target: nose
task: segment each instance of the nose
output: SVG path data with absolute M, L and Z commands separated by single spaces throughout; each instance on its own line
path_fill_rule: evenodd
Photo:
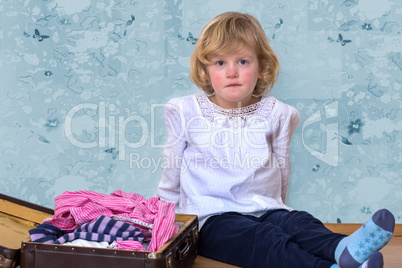
M 228 63 L 226 72 L 227 74 L 227 78 L 236 78 L 238 75 L 238 70 L 236 65 L 234 64 L 229 64 Z

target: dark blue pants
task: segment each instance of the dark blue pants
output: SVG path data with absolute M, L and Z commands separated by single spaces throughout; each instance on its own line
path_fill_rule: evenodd
M 334 254 L 337 245 L 344 235 L 335 233 L 329 230 L 317 219 L 308 213 L 303 211 L 272 210 L 259 217 L 244 215 L 234 212 L 230 212 L 209 218 L 201 229 L 198 250 L 199 254 L 219 261 L 243 267 L 257 268 L 261 267 L 280 268 L 328 268 L 335 263 Z

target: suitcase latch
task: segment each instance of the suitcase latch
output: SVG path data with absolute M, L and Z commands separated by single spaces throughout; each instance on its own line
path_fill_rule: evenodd
M 170 252 L 166 257 L 166 268 L 173 268 L 174 266 L 172 252 Z
M 184 260 L 186 256 L 187 256 L 190 251 L 190 250 L 192 243 L 191 237 L 189 232 L 184 242 L 184 245 L 180 248 L 178 247 L 176 251 L 176 257 L 178 257 L 180 261 Z

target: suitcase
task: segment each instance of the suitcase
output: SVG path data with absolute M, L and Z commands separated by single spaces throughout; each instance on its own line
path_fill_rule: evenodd
M 197 256 L 198 230 L 198 216 L 192 215 L 176 214 L 176 222 L 180 223 L 180 230 L 156 252 L 119 250 L 113 249 L 95 248 L 36 243 L 30 241 L 28 231 L 34 228 L 43 221 L 46 217 L 52 217 L 55 212 L 51 209 L 40 206 L 2 194 L 0 194 L 0 268 L 28 267 L 44 268 L 61 267 L 65 268 L 94 267 L 113 267 L 176 268 L 186 268 L 191 267 Z
M 21 241 L 25 239 L 29 236 L 28 231 L 34 228 L 44 220 L 45 218 L 53 215 L 53 210 L 45 207 L 40 206 L 2 194 L 0 194 L 0 268 L 13 268 L 18 266 L 20 262 L 20 253 Z

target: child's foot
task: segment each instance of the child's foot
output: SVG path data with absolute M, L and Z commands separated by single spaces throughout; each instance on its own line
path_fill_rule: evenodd
M 383 209 L 378 211 L 360 228 L 348 237 L 346 237 L 340 241 L 335 251 L 335 258 L 340 267 L 345 268 L 357 268 L 367 260 L 373 252 L 378 251 L 387 244 L 392 237 L 395 225 L 395 219 L 391 212 L 386 209 Z M 376 254 L 373 254 L 376 259 L 380 258 Z

